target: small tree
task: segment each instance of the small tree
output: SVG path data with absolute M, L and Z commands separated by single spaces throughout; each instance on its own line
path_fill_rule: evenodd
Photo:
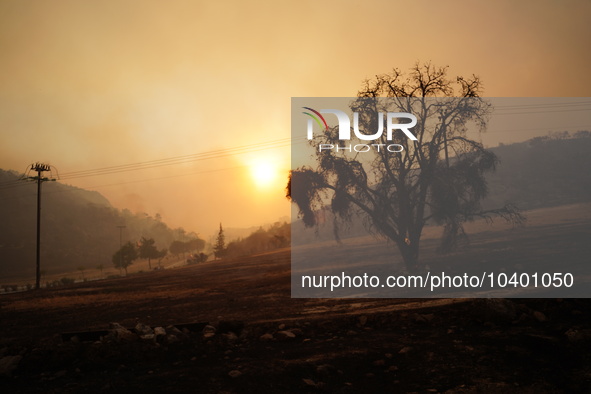
M 188 252 L 187 243 L 182 241 L 173 241 L 170 245 L 169 249 L 170 253 L 178 257 L 178 255 L 182 253 L 183 257 L 184 260 L 185 256 L 185 253 Z
M 153 238 L 148 239 L 143 236 L 140 241 L 139 250 L 139 257 L 144 259 L 148 259 L 149 268 L 151 271 L 151 258 L 161 258 L 166 254 L 166 250 L 160 251 L 155 247 L 155 242 Z
M 216 239 L 216 243 L 214 246 L 214 255 L 216 259 L 219 258 L 223 257 L 226 253 L 225 237 L 224 233 L 221 222 L 220 225 L 218 235 Z
M 138 251 L 135 245 L 129 241 L 121 247 L 112 257 L 112 261 L 115 267 L 119 269 L 124 269 L 127 276 L 127 267 L 131 265 L 138 257 Z
M 199 238 L 195 238 L 186 242 L 187 246 L 187 251 L 194 251 L 199 252 L 203 250 L 205 246 L 205 241 Z
M 161 270 L 162 266 L 162 259 L 167 255 L 168 251 L 166 248 L 164 248 L 158 252 L 158 257 L 157 255 L 158 261 L 158 266 Z
M 199 252 L 205 247 L 205 241 L 199 238 L 193 238 L 187 241 L 173 241 L 171 244 L 169 249 L 171 253 L 177 256 L 182 253 L 184 258 L 186 253 L 194 251 Z

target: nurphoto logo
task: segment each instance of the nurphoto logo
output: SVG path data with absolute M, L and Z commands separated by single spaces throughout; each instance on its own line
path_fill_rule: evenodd
M 386 137 L 387 141 L 392 141 L 394 132 L 398 130 L 403 132 L 410 140 L 417 141 L 416 136 L 409 130 L 417 124 L 417 119 L 413 114 L 402 112 L 389 112 L 384 115 L 382 112 L 378 113 L 378 128 L 376 132 L 372 134 L 368 134 L 361 130 L 359 126 L 359 112 L 353 112 L 353 132 L 358 139 L 364 141 L 375 141 L 383 137 L 384 129 L 384 116 L 386 120 Z M 314 134 L 314 120 L 322 132 L 328 132 L 329 126 L 325 118 L 322 114 L 334 114 L 338 120 L 339 140 L 346 141 L 351 139 L 351 121 L 349 116 L 344 111 L 333 109 L 322 109 L 318 111 L 309 107 L 301 107 L 308 111 L 302 112 L 309 117 L 307 120 L 307 139 L 312 141 Z M 370 151 L 373 147 L 376 151 L 386 150 L 389 152 L 402 152 L 405 148 L 399 144 L 393 144 L 376 143 L 372 144 L 362 144 L 343 146 L 331 144 L 319 144 L 318 151 L 328 150 L 356 152 L 362 153 Z M 398 119 L 409 119 L 410 123 L 398 123 Z

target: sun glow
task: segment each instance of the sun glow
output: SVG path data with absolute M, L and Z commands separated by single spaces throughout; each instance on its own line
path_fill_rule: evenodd
M 251 175 L 256 185 L 261 188 L 265 188 L 273 185 L 278 179 L 278 172 L 277 165 L 271 161 L 259 161 L 252 164 L 250 168 Z

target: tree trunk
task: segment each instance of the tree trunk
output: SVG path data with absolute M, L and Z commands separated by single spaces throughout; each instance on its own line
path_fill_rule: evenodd
M 411 273 L 415 273 L 421 270 L 421 267 L 419 263 L 419 256 L 418 241 L 413 242 L 406 240 L 398 244 L 406 269 Z

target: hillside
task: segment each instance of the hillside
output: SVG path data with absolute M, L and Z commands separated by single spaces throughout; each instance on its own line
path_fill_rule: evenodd
M 56 182 L 47 182 L 43 184 L 42 205 L 42 252 L 41 257 L 43 274 L 49 274 L 75 270 L 81 267 L 94 268 L 101 264 L 106 267 L 110 266 L 113 253 L 119 248 L 120 232 L 117 226 L 122 225 L 126 226 L 122 234 L 122 241 L 138 241 L 141 237 L 154 238 L 158 248 L 168 248 L 172 240 L 185 240 L 188 236 L 183 229 L 171 229 L 158 218 L 153 218 L 145 214 L 139 214 L 113 208 L 106 198 L 97 192 L 85 190 Z M 15 172 L 0 170 L 0 201 L 0 276 L 5 280 L 18 276 L 27 275 L 34 279 L 36 234 L 36 185 L 23 183 L 15 186 L 20 176 Z
M 517 205 L 522 209 L 530 209 L 591 201 L 591 176 L 588 171 L 591 166 L 591 133 L 583 131 L 571 136 L 567 133 L 554 134 L 544 137 L 539 137 L 520 143 L 508 145 L 501 145 L 491 150 L 496 154 L 500 161 L 496 171 L 488 175 L 489 195 L 484 203 L 486 207 L 499 206 L 509 201 Z

